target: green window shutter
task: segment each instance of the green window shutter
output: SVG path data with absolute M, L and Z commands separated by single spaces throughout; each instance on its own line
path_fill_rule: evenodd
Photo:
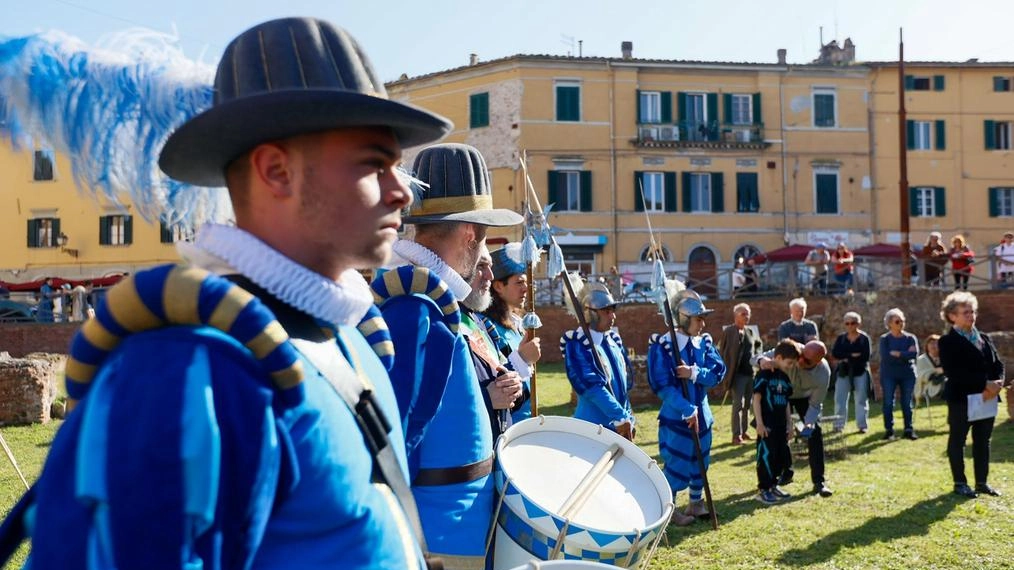
M 838 214 L 836 174 L 819 174 L 816 176 L 817 188 L 817 196 L 816 213 L 821 214 Z
M 915 121 L 911 120 L 906 120 L 906 148 L 909 150 L 913 150 L 915 147 Z
M 676 203 L 677 205 L 676 172 L 664 172 L 665 200 L 665 211 L 670 212 L 676 212 L 677 210 Z
M 736 212 L 759 212 L 758 173 L 736 173 L 736 180 L 737 203 Z
M 51 222 L 51 226 L 52 230 L 51 232 L 50 243 L 42 245 L 49 247 L 55 247 L 59 244 L 57 242 L 57 238 L 61 233 L 61 224 L 59 218 L 53 218 Z
M 989 217 L 999 217 L 999 189 L 995 187 L 990 187 L 988 190 L 989 212 Z
M 709 124 L 709 127 L 718 123 L 718 98 L 716 93 L 706 93 L 707 111 L 707 116 Z
M 682 197 L 682 211 L 686 212 L 690 212 L 692 207 L 691 192 L 691 172 L 684 172 L 682 175 L 682 184 L 683 188 Z
M 1005 78 L 1001 76 L 993 76 L 993 85 L 994 91 L 999 92 L 1004 91 Z
M 723 108 L 723 123 L 728 124 L 732 124 L 732 95 L 728 93 L 723 93 L 723 100 L 722 104 Z
M 752 115 L 753 123 L 757 125 L 763 124 L 762 116 L 761 97 L 761 93 L 754 93 L 752 96 Z
M 984 120 L 985 144 L 985 149 L 992 150 L 996 148 L 995 135 L 995 123 L 991 120 Z
M 687 94 L 683 92 L 677 92 L 677 107 L 678 115 L 677 120 L 682 122 L 687 120 L 687 108 L 688 104 L 687 99 Z
M 592 196 L 592 172 L 584 170 L 580 172 L 580 196 L 581 204 L 580 210 L 585 212 L 589 211 L 593 211 Z
M 670 124 L 673 122 L 672 109 L 672 93 L 670 92 L 664 91 L 660 93 L 661 105 L 661 123 Z
M 942 217 L 946 216 L 946 193 L 944 187 L 934 187 L 935 217 Z
M 644 200 L 643 179 L 643 172 L 639 171 L 635 171 L 634 176 L 634 201 L 635 211 L 640 212 L 645 210 Z
M 100 225 L 99 231 L 100 245 L 110 245 L 110 216 L 102 216 L 99 221 Z
M 722 172 L 711 173 L 711 192 L 712 212 L 717 213 L 724 212 L 724 176 Z
M 479 93 L 470 96 L 470 117 L 469 124 L 470 128 L 477 128 L 484 127 L 489 125 L 489 93 Z
M 935 139 L 934 144 L 936 150 L 946 150 L 946 129 L 944 120 L 935 120 Z
M 547 188 L 547 204 L 557 204 L 558 200 L 558 193 L 559 175 L 557 171 L 552 170 L 548 171 Z
M 27 247 L 39 247 L 38 238 L 38 219 L 29 219 L 27 222 Z
M 915 187 L 909 187 L 909 215 L 912 217 L 919 217 L 920 214 L 918 206 L 918 200 L 919 188 Z
M 557 121 L 580 121 L 580 87 L 567 85 L 565 86 L 557 86 L 556 90 L 557 92 Z
M 910 75 L 904 75 L 904 88 L 906 91 L 913 90 L 915 86 L 915 80 L 914 76 Z
M 941 75 L 933 75 L 933 91 L 943 91 L 945 88 L 945 76 Z
M 129 216 L 124 216 L 124 244 L 127 245 L 132 244 L 132 216 L 128 215 Z
M 636 92 L 636 122 L 640 125 L 643 121 L 641 95 L 641 91 L 639 88 Z

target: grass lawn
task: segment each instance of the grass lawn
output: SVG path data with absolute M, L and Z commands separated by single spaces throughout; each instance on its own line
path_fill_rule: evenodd
M 914 569 L 957 568 L 981 569 L 1014 568 L 1014 425 L 1006 423 L 1003 410 L 993 435 L 990 483 L 1005 495 L 968 500 L 951 495 L 951 482 L 944 451 L 946 440 L 945 405 L 933 405 L 931 428 L 924 406 L 915 414 L 919 441 L 881 442 L 882 429 L 878 403 L 871 401 L 871 433 L 859 435 L 852 421 L 846 431 L 847 457 L 827 460 L 827 481 L 836 494 L 827 500 L 812 494 L 805 458 L 796 459 L 796 482 L 785 488 L 795 496 L 786 503 L 768 507 L 754 500 L 756 482 L 753 445 L 730 445 L 729 404 L 712 406 L 717 420 L 709 475 L 720 524 L 718 532 L 702 521 L 685 528 L 671 527 L 650 568 L 729 568 Z M 0 429 L 29 480 L 37 476 L 59 421 L 44 426 L 10 427 Z M 540 366 L 539 387 L 541 413 L 570 415 L 569 387 L 560 365 Z M 639 409 L 637 443 L 649 454 L 657 457 L 656 408 Z M 24 487 L 6 460 L 0 460 L 0 504 L 5 512 L 20 496 Z M 6 568 L 20 568 L 24 551 Z M 972 479 L 970 451 L 966 459 L 968 477 Z M 685 491 L 678 499 L 678 508 L 686 506 Z

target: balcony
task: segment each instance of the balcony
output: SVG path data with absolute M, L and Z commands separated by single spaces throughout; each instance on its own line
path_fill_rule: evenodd
M 764 128 L 762 124 L 730 124 L 714 122 L 680 121 L 673 124 L 638 124 L 638 136 L 630 142 L 640 148 L 689 148 L 739 150 L 747 149 L 762 150 L 770 145 L 764 141 Z

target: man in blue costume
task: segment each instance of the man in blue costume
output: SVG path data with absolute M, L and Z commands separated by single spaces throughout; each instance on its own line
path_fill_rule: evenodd
M 530 387 L 531 366 L 541 358 L 540 338 L 536 337 L 526 341 L 521 317 L 517 314 L 523 309 L 528 290 L 526 266 L 521 260 L 522 243 L 512 242 L 491 253 L 493 278 L 490 306 L 483 312 L 482 320 L 498 350 L 509 358 L 517 370 L 527 369 L 529 373 L 520 372 L 523 384 L 523 395 L 515 404 L 511 414 L 513 424 L 531 417 Z
M 689 488 L 689 506 L 683 514 L 676 513 L 671 521 L 678 526 L 690 525 L 697 517 L 706 517 L 710 514 L 703 500 L 704 483 L 692 432 L 697 431 L 706 470 L 709 463 L 714 419 L 708 401 L 708 391 L 722 379 L 726 368 L 710 335 L 704 333 L 705 317 L 710 312 L 693 291 L 685 291 L 679 299 L 667 295 L 676 323 L 676 348 L 679 352 L 680 362 L 676 362 L 671 334 L 653 335 L 649 341 L 648 362 L 649 384 L 662 401 L 659 416 L 659 440 L 660 454 L 664 461 L 664 473 L 675 495 L 681 490 Z M 683 393 L 683 381 L 688 383 L 688 396 Z
M 633 440 L 634 417 L 631 408 L 628 395 L 633 383 L 628 357 L 619 334 L 612 330 L 616 316 L 616 302 L 605 285 L 598 283 L 587 283 L 579 291 L 575 288 L 590 336 L 581 327 L 565 332 L 561 340 L 561 351 L 564 355 L 567 376 L 579 399 L 573 417 L 611 428 L 628 440 Z
M 32 568 L 301 568 L 425 568 L 422 552 L 412 529 L 413 504 L 406 485 L 407 467 L 395 396 L 380 360 L 356 326 L 373 307 L 369 287 L 355 269 L 380 266 L 388 259 L 400 222 L 400 210 L 411 203 L 411 194 L 396 169 L 403 148 L 440 139 L 452 126 L 442 117 L 390 100 L 356 41 L 342 29 L 320 20 L 291 18 L 263 23 L 241 34 L 227 46 L 216 75 L 213 106 L 176 129 L 162 150 L 159 166 L 174 179 L 199 186 L 228 186 L 237 225 L 207 225 L 182 253 L 192 266 L 168 266 L 140 272 L 113 289 L 74 342 L 67 370 L 69 396 L 81 401 L 57 435 L 31 504 Z M 383 327 L 378 317 L 366 325 L 367 332 Z
M 512 425 L 513 421 L 510 410 L 515 407 L 515 402 L 523 400 L 523 387 L 521 377 L 507 357 L 499 352 L 479 312 L 488 308 L 492 300 L 492 259 L 487 247 L 483 243 L 474 276 L 470 284 L 471 292 L 460 305 L 462 312 L 462 333 L 467 337 L 478 381 L 482 391 L 486 408 L 490 418 L 491 434 L 494 441 Z M 528 373 L 527 364 L 521 363 L 527 367 L 523 370 Z
M 390 327 L 396 355 L 391 373 L 404 429 L 412 486 L 428 544 L 444 561 L 447 568 L 482 569 L 485 564 L 485 546 L 493 512 L 492 437 L 489 420 L 467 340 L 462 333 L 461 303 L 468 297 L 489 226 L 514 226 L 524 220 L 517 212 L 492 208 L 492 185 L 484 159 L 474 147 L 457 144 L 443 144 L 423 149 L 415 159 L 413 171 L 425 189 L 405 222 L 415 224 L 413 240 L 402 239 L 394 244 L 395 259 L 371 283 L 379 306 Z M 511 390 L 497 381 L 489 384 L 490 389 Z

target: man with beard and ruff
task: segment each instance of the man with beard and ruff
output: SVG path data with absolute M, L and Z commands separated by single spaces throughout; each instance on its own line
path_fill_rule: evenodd
M 413 506 L 395 395 L 381 362 L 356 325 L 374 309 L 369 288 L 356 269 L 380 266 L 389 258 L 403 209 L 413 198 L 396 168 L 403 148 L 440 139 L 452 126 L 443 118 L 389 99 L 356 41 L 343 30 L 320 20 L 291 18 L 263 23 L 239 35 L 227 47 L 218 68 L 212 107 L 178 127 L 163 147 L 158 165 L 172 178 L 196 186 L 228 186 L 236 226 L 205 225 L 192 244 L 179 244 L 187 265 L 157 267 L 134 274 L 112 289 L 74 340 L 66 370 L 68 395 L 80 403 L 57 434 L 41 477 L 30 494 L 31 568 L 327 568 L 424 568 L 422 553 L 412 531 Z M 382 322 L 373 322 L 374 333 L 382 334 Z
M 415 159 L 413 171 L 425 189 L 405 222 L 415 224 L 415 238 L 399 240 L 394 246 L 395 257 L 385 270 L 380 271 L 372 284 L 377 303 L 391 329 L 395 358 L 390 373 L 397 397 L 405 436 L 412 487 L 430 550 L 444 559 L 447 568 L 483 569 L 485 544 L 493 512 L 493 481 L 491 475 L 493 443 L 489 420 L 467 339 L 462 333 L 461 304 L 471 293 L 471 285 L 489 226 L 513 226 L 524 220 L 517 212 L 492 208 L 491 181 L 484 160 L 475 148 L 459 144 L 443 144 L 423 149 Z

